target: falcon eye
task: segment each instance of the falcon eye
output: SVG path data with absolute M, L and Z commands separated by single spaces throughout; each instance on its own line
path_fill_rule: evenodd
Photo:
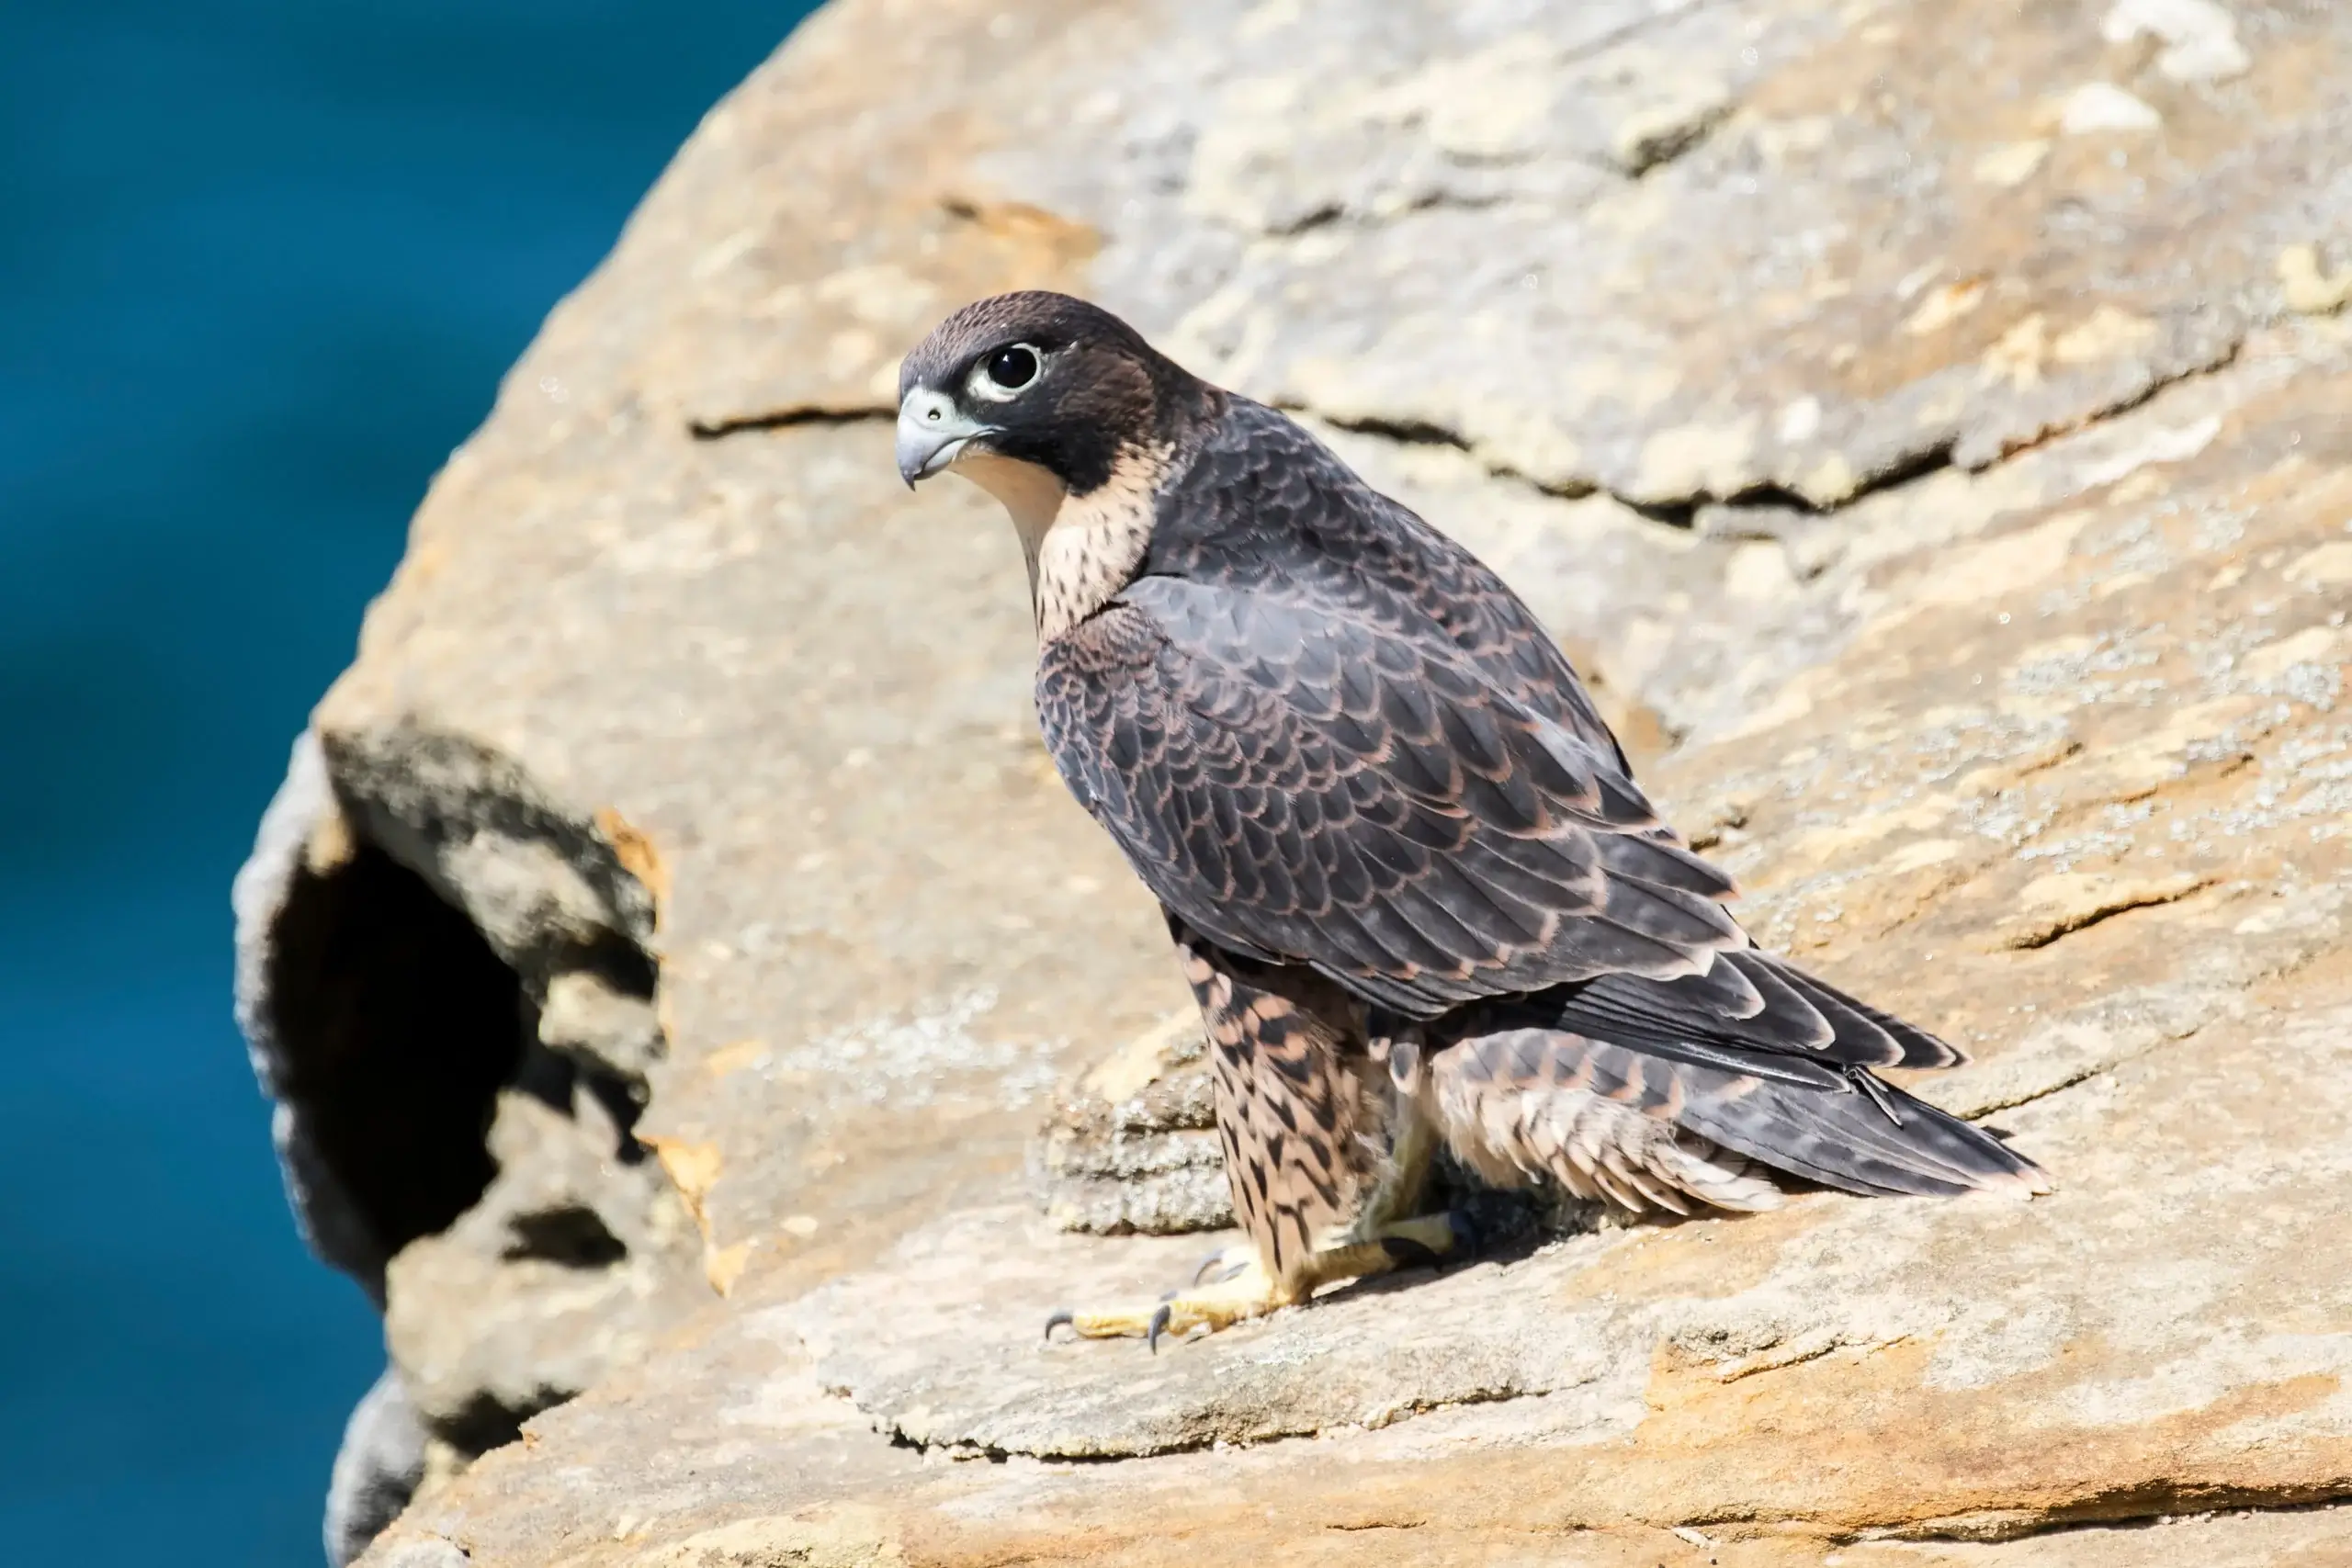
M 995 351 L 988 360 L 985 372 L 989 379 L 1006 390 L 1018 389 L 1032 381 L 1038 373 L 1039 364 L 1035 352 L 1026 345 L 1014 345 Z

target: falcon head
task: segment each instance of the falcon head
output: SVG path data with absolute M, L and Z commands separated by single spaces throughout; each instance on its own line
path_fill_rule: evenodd
M 1012 504 L 1012 491 L 1045 489 L 1061 495 L 1087 496 L 1109 483 L 1129 454 L 1171 445 L 1182 425 L 1201 414 L 1211 389 L 1149 346 L 1137 332 L 1107 311 L 1069 296 L 1035 290 L 1001 295 L 965 307 L 947 318 L 907 357 L 901 369 L 896 446 L 899 472 L 910 488 L 920 479 L 953 468 Z

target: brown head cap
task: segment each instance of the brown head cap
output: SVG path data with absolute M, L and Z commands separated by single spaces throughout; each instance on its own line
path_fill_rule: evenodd
M 1161 355 L 1123 321 L 1100 308 L 1064 294 L 1033 291 L 999 295 L 965 307 L 948 317 L 907 357 L 900 373 L 898 455 L 901 474 L 910 485 L 965 457 L 989 454 L 1033 464 L 1052 473 L 1071 494 L 1088 494 L 1108 479 L 1124 450 L 1178 444 L 1185 431 L 1212 415 L 1220 394 Z

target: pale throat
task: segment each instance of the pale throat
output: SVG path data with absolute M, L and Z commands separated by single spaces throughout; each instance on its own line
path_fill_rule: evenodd
M 1167 463 L 1165 451 L 1153 449 L 1125 452 L 1103 484 L 1081 495 L 1072 495 L 1056 475 L 1036 465 L 988 453 L 959 457 L 950 468 L 985 490 L 1003 505 L 1020 539 L 1028 573 L 1034 616 L 1040 643 L 1051 641 L 1100 610 L 1137 575 L 1148 550 L 1154 513 L 1157 483 Z

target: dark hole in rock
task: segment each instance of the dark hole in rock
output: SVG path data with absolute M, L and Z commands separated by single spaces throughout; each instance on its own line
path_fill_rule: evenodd
M 577 1097 L 583 1092 L 595 1100 L 619 1135 L 613 1154 L 623 1165 L 637 1165 L 649 1156 L 650 1151 L 635 1138 L 632 1131 L 646 1107 L 639 1088 L 542 1047 L 534 1040 L 523 1042 L 511 1085 L 567 1117 L 576 1116 Z
M 628 1248 L 594 1210 L 582 1205 L 569 1205 L 514 1216 L 508 1221 L 510 1238 L 501 1256 L 506 1259 L 538 1259 L 575 1269 L 600 1269 L 616 1264 L 628 1257 Z
M 486 1393 L 475 1395 L 456 1416 L 434 1423 L 436 1435 L 468 1455 L 479 1455 L 518 1440 L 522 1423 L 539 1411 L 563 1402 L 577 1391 L 552 1390 L 528 1410 L 512 1410 Z
M 605 931 L 591 944 L 572 951 L 565 966 L 591 970 L 600 975 L 616 992 L 650 1001 L 656 994 L 661 974 L 653 959 L 642 947 L 615 932 Z
M 316 1145 L 388 1255 L 419 1236 L 440 1232 L 478 1200 L 496 1170 L 484 1144 L 498 1089 L 515 1075 L 526 1036 L 524 987 L 461 912 L 441 899 L 423 879 L 365 843 L 323 874 L 298 871 L 277 924 L 268 980 L 285 1060 L 285 1092 L 312 1129 Z
M 634 1137 L 634 1127 L 646 1108 L 639 1090 L 606 1075 L 583 1073 L 581 1079 L 589 1092 L 594 1095 L 620 1134 L 615 1155 L 622 1165 L 635 1166 L 650 1156 L 650 1149 Z
M 518 1051 L 516 1067 L 510 1082 L 514 1088 L 535 1098 L 543 1104 L 567 1117 L 571 1115 L 574 1096 L 582 1077 L 577 1064 L 540 1046 L 534 1041 L 526 1040 Z

